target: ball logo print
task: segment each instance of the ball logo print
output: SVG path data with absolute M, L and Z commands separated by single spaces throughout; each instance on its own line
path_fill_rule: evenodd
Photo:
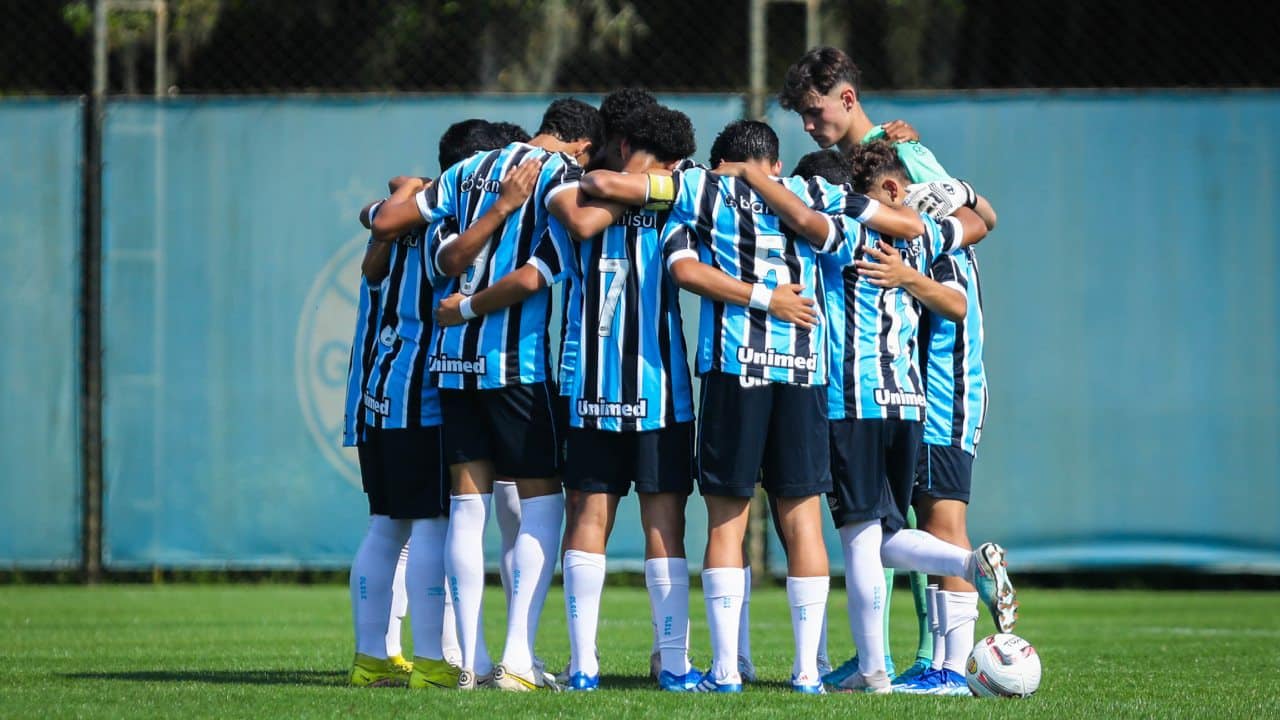
M 976 643 L 966 663 L 966 681 L 972 693 L 980 697 L 1026 698 L 1035 693 L 1041 680 L 1042 668 L 1039 656 L 1034 647 L 1021 637 L 1006 632 L 988 636 Z
M 318 273 L 301 308 L 295 345 L 295 379 L 298 401 L 308 432 L 328 464 L 357 489 L 361 488 L 357 455 L 354 448 L 342 447 L 341 443 L 351 343 L 357 309 L 361 263 L 368 236 L 361 233 L 342 245 Z

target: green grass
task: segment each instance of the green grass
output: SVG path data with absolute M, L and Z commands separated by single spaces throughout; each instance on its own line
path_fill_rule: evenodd
M 220 586 L 10 586 L 0 587 L 0 655 L 6 673 L 0 681 L 0 717 L 397 717 L 523 718 L 549 716 L 677 718 L 692 717 L 1011 717 L 1054 718 L 1279 717 L 1280 708 L 1280 594 L 1023 590 L 1023 616 L 1017 631 L 1037 646 L 1045 669 L 1039 694 L 1025 701 L 889 696 L 795 696 L 786 690 L 792 649 L 785 595 L 780 589 L 757 590 L 752 603 L 753 650 L 763 680 L 739 696 L 666 695 L 652 689 L 645 676 L 650 643 L 647 598 L 642 588 L 607 587 L 600 633 L 605 690 L 590 695 L 416 692 L 401 689 L 354 689 L 343 686 L 352 646 L 346 588 L 338 586 L 224 585 Z M 554 667 L 564 664 L 568 649 L 561 595 L 557 589 L 548 601 L 538 651 Z M 893 644 L 898 662 L 908 664 L 915 632 L 906 592 L 894 597 Z M 831 654 L 837 662 L 852 652 L 843 618 L 843 592 L 831 597 Z M 500 592 L 491 592 L 486 603 L 490 649 L 497 653 L 503 636 Z M 708 658 L 708 636 L 695 586 L 692 644 L 695 662 Z M 990 632 L 985 615 L 979 632 Z

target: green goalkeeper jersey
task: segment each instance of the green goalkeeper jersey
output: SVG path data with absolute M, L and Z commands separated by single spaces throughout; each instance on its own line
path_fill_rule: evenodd
M 900 158 L 906 167 L 909 177 L 914 182 L 929 182 L 951 177 L 940 164 L 930 150 L 918 142 L 912 141 L 894 143 Z M 886 136 L 882 126 L 876 125 L 862 138 L 861 142 L 866 143 Z

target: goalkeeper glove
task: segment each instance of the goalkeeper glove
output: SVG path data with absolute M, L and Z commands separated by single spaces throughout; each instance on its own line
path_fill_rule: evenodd
M 905 205 L 939 220 L 951 215 L 960 207 L 975 208 L 977 200 L 977 195 L 970 183 L 954 178 L 948 178 L 925 183 L 917 183 L 906 186 L 907 194 L 904 200 Z

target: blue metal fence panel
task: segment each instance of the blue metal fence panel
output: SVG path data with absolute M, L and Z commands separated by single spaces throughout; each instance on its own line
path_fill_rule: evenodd
M 991 405 L 975 467 L 969 530 L 975 542 L 988 537 L 1005 543 L 1020 566 L 1048 569 L 1143 564 L 1222 570 L 1280 572 L 1280 353 L 1276 201 L 1280 194 L 1280 93 L 1042 94 L 867 100 L 872 120 L 907 119 L 950 172 L 973 181 L 999 211 L 999 227 L 980 247 Z M 769 118 L 780 131 L 786 168 L 814 147 L 796 115 L 773 108 Z
M 436 140 L 449 123 L 467 117 L 505 118 L 535 130 L 547 98 L 477 98 L 396 100 L 248 100 L 111 104 L 105 130 L 104 228 L 106 564 L 113 568 L 148 566 L 265 567 L 344 566 L 362 535 L 366 510 L 354 454 L 339 447 L 343 386 L 354 319 L 359 263 L 366 237 L 354 220 L 362 203 L 385 194 L 385 179 L 399 173 L 436 174 Z M 716 129 L 742 113 L 741 100 L 730 97 L 662 98 L 691 114 L 706 148 Z M 619 557 L 641 557 L 643 545 L 633 500 L 624 506 L 615 544 Z
M 0 567 L 50 568 L 76 565 L 80 556 L 80 483 L 78 389 L 78 315 L 80 220 L 81 107 L 76 101 L 0 101 L 0 231 L 0 348 L 0 468 Z

